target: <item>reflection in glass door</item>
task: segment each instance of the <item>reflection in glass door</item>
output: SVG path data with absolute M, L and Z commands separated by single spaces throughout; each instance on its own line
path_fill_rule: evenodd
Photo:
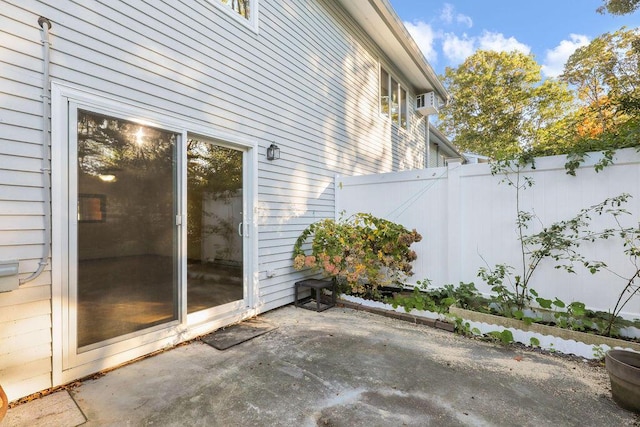
M 243 191 L 243 151 L 218 145 L 213 142 L 190 137 L 187 144 L 187 312 L 191 313 L 244 299 L 242 223 Z
M 77 124 L 77 344 L 79 351 L 84 351 L 139 331 L 178 319 L 176 199 L 176 148 L 178 136 L 174 133 L 116 118 L 79 110 Z

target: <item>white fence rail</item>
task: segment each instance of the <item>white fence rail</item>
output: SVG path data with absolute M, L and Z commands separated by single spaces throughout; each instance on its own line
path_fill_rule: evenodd
M 521 269 L 522 262 L 516 227 L 516 197 L 514 188 L 502 183 L 499 175 L 493 176 L 487 164 L 451 164 L 447 167 L 365 176 L 336 176 L 336 216 L 367 212 L 416 229 L 423 235 L 423 240 L 413 246 L 418 255 L 412 280 L 430 279 L 434 286 L 473 281 L 481 292 L 489 293 L 489 289 L 477 276 L 478 268 L 505 263 Z M 539 231 L 543 225 L 572 218 L 581 210 L 623 193 L 630 193 L 632 197 L 625 207 L 631 214 L 623 217 L 626 226 L 637 226 L 640 218 L 640 155 L 634 148 L 616 152 L 614 163 L 597 174 L 592 166 L 601 158 L 594 153 L 573 177 L 566 174 L 564 155 L 537 159 L 535 169 L 527 169 L 521 174 L 531 177 L 535 184 L 521 193 L 520 210 L 534 213 L 538 219 L 533 221 L 531 232 Z M 556 297 L 566 302 L 581 301 L 592 309 L 611 310 L 626 282 L 608 271 L 592 274 L 578 264 L 575 275 L 555 268 L 552 260 L 544 260 L 535 273 L 530 284 L 541 296 L 552 299 Z M 603 261 L 614 271 L 628 278 L 636 271 L 624 253 L 621 238 L 582 244 L 580 251 L 587 259 Z M 640 319 L 640 297 L 636 296 L 626 305 L 623 315 Z M 591 226 L 594 231 L 614 225 L 610 215 L 592 216 Z

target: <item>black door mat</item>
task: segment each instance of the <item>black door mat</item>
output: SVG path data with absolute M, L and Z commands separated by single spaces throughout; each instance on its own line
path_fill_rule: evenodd
M 245 321 L 216 331 L 203 337 L 202 341 L 211 346 L 219 350 L 224 350 L 236 345 L 252 339 L 259 336 L 276 329 L 276 327 L 265 321 L 258 319 L 250 319 Z

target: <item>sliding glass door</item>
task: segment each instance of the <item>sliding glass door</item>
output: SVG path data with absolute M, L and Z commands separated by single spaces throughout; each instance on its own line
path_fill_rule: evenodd
M 221 145 L 213 141 L 200 138 L 189 138 L 187 142 L 187 312 L 192 313 L 243 300 L 244 294 L 242 217 L 243 203 L 243 151 Z
M 75 226 L 77 271 L 76 280 L 77 304 L 77 352 L 81 352 L 130 337 L 137 332 L 178 320 L 178 273 L 176 216 L 178 212 L 177 201 L 176 169 L 178 134 L 117 118 L 77 109 L 77 186 L 73 200 L 77 205 L 77 218 L 73 222 Z
M 247 162 L 254 162 L 252 147 L 244 143 L 234 144 L 190 134 L 186 123 L 141 109 L 123 109 L 94 97 L 79 100 L 60 98 L 65 108 L 64 129 L 59 119 L 52 162 L 57 172 L 52 186 L 54 210 L 54 292 L 53 317 L 54 353 L 60 355 L 59 364 L 63 379 L 73 378 L 135 358 L 244 316 L 252 301 L 251 285 L 254 244 L 246 231 L 252 231 L 243 221 L 255 201 L 248 198 L 253 175 L 247 173 Z

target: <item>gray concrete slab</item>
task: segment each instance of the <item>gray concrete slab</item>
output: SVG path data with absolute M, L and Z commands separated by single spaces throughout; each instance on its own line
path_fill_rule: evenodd
M 582 361 L 570 360 L 469 339 L 446 332 L 369 313 L 337 308 L 318 313 L 289 306 L 261 316 L 278 327 L 274 331 L 223 351 L 198 342 L 171 350 L 113 371 L 97 379 L 87 381 L 69 392 L 87 420 L 86 426 L 122 425 L 203 426 L 569 426 L 632 426 L 640 421 L 635 415 L 618 408 L 611 399 L 606 371 Z M 20 406 L 9 411 L 9 419 Z
M 86 421 L 84 416 L 66 390 L 60 391 L 18 406 L 9 411 L 6 418 L 0 424 L 3 427 L 18 427 L 22 426 L 37 427 L 74 427 L 82 424 Z

